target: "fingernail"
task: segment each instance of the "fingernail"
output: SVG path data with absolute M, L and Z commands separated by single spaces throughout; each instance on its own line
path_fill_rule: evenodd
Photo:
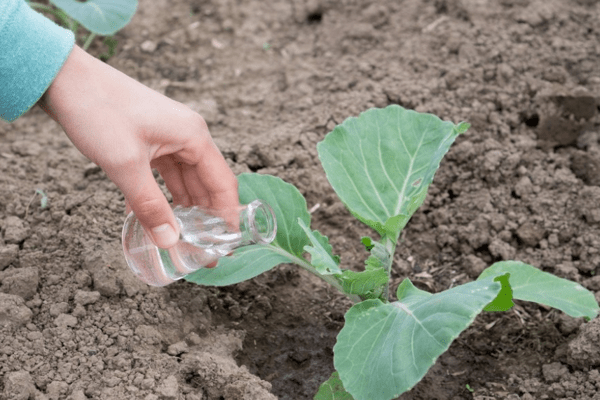
M 174 230 L 170 224 L 166 223 L 152 229 L 152 233 L 154 241 L 157 246 L 161 248 L 168 248 L 174 246 L 177 242 L 179 238 Z

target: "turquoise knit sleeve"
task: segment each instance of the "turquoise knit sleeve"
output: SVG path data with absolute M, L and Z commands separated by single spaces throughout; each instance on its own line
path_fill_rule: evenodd
M 74 36 L 72 32 L 57 25 L 53 22 L 30 8 L 23 0 L 0 0 L 0 119 L 11 122 L 18 118 L 32 107 L 49 87 L 69 55 L 74 45 Z

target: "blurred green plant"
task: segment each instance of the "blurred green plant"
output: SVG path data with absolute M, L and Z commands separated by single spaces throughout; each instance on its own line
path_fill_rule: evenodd
M 136 11 L 138 0 L 50 0 L 48 5 L 34 1 L 26 0 L 29 6 L 36 10 L 56 18 L 57 22 L 75 33 L 76 40 L 81 39 L 82 48 L 86 51 L 97 36 L 105 36 L 103 43 L 108 47 L 108 51 L 99 56 L 105 61 L 115 53 L 117 42 L 113 35 L 128 24 Z M 87 31 L 78 38 L 78 30 L 81 26 Z

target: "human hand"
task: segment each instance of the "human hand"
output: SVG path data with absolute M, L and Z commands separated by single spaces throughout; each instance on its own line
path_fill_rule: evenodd
M 158 93 L 90 55 L 76 45 L 59 73 L 39 103 L 41 108 L 60 124 L 77 149 L 103 169 L 124 194 L 128 211 L 132 210 L 158 247 L 167 248 L 177 244 L 180 230 L 171 209 L 154 178 L 151 168 L 156 168 L 163 178 L 175 204 L 186 206 L 197 205 L 202 207 L 223 210 L 239 206 L 236 178 L 214 143 L 203 118 L 184 105 Z

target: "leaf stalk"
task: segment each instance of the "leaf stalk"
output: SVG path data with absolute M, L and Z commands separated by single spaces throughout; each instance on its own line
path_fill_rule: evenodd
M 280 254 L 287 258 L 292 262 L 298 265 L 314 275 L 320 278 L 334 287 L 339 291 L 347 296 L 352 301 L 355 303 L 359 303 L 363 300 L 357 295 L 345 293 L 340 283 L 334 275 L 325 275 L 321 274 L 308 262 L 304 259 L 296 256 L 276 246 L 270 245 L 272 251 L 276 253 Z
M 393 262 L 393 258 L 398 239 L 394 240 L 387 235 L 383 235 L 381 242 L 384 246 L 388 254 L 388 258 L 384 264 L 384 268 L 388 275 L 388 279 L 383 290 L 382 296 L 388 303 L 390 300 L 390 289 L 391 271 L 391 267 Z

